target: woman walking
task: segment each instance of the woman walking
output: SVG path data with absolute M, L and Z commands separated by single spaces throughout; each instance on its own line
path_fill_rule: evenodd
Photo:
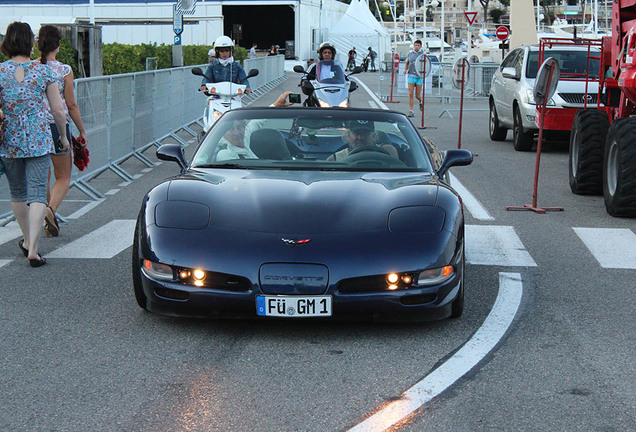
M 79 108 L 74 96 L 73 71 L 69 65 L 57 61 L 56 57 L 59 52 L 62 34 L 55 26 L 45 25 L 40 28 L 38 39 L 38 48 L 41 54 L 39 62 L 47 66 L 52 71 L 59 89 L 66 116 L 66 136 L 70 138 L 70 130 L 68 122 L 68 117 L 72 119 L 79 132 L 80 137 L 84 140 L 79 140 L 82 145 L 86 145 L 87 139 Z M 65 151 L 56 147 L 55 152 L 51 157 L 55 181 L 53 188 L 50 188 L 50 171 L 47 189 L 48 204 L 46 209 L 45 224 L 45 231 L 48 236 L 59 236 L 59 224 L 55 213 L 68 192 L 70 186 L 72 166 L 72 156 L 70 149 Z M 59 133 L 52 114 L 49 107 L 46 114 L 54 143 L 58 139 Z
M 58 88 L 52 73 L 47 67 L 30 60 L 34 42 L 32 30 L 27 23 L 13 22 L 7 29 L 0 51 L 10 59 L 0 64 L 0 98 L 5 116 L 5 131 L 4 138 L 0 144 L 0 154 L 10 188 L 11 198 L 11 207 L 24 237 L 17 243 L 32 267 L 43 266 L 47 262 L 38 252 L 47 201 L 46 196 L 47 175 L 50 164 L 50 154 L 54 152 L 54 145 L 46 117 L 45 98 L 49 104 L 60 133 L 60 146 L 64 151 L 70 148 L 65 129 L 65 114 Z

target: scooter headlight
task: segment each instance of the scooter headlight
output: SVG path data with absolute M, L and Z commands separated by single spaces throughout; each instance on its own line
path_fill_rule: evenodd
M 324 101 L 319 99 L 318 101 L 320 106 L 320 107 L 324 108 L 328 108 L 331 106 L 326 102 Z
M 343 108 L 347 108 L 348 106 L 348 100 L 346 99 L 342 101 L 339 105 L 339 107 Z
M 222 115 L 222 113 L 220 111 L 214 110 L 213 114 L 214 120 L 218 120 Z

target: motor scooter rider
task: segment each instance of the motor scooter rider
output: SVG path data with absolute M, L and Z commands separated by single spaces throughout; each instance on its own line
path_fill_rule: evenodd
M 336 50 L 334 46 L 329 42 L 323 42 L 319 47 L 317 51 L 319 58 L 319 63 L 326 64 L 335 67 L 339 67 L 342 71 L 346 70 L 338 60 L 335 60 Z M 316 80 L 320 81 L 326 77 L 316 75 L 318 63 L 312 63 L 309 67 L 301 79 L 301 88 L 304 94 L 308 96 L 312 93 L 313 87 L 309 81 L 310 80 Z M 326 72 L 328 68 L 321 68 Z
M 223 35 L 217 38 L 214 43 L 215 56 L 210 63 L 205 73 L 200 90 L 205 92 L 206 88 L 205 83 L 211 83 L 228 81 L 233 83 L 246 85 L 245 94 L 251 93 L 250 82 L 246 79 L 247 75 L 245 71 L 238 61 L 234 61 L 233 55 L 234 43 L 229 37 Z

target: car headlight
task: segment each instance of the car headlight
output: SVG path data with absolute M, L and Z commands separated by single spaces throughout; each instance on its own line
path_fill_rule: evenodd
M 527 89 L 527 103 L 532 105 L 536 105 L 536 102 L 534 98 L 534 91 L 531 89 Z
M 448 265 L 443 267 L 426 270 L 419 273 L 417 285 L 433 285 L 442 283 L 451 278 L 455 273 L 453 265 Z
M 172 267 L 168 265 L 147 260 L 143 260 L 143 270 L 146 275 L 151 278 L 161 280 L 168 280 L 170 281 L 174 279 L 174 275 Z

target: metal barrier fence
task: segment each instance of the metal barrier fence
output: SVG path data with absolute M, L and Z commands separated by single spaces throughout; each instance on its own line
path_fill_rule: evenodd
M 425 80 L 426 88 L 426 98 L 434 98 L 439 100 L 441 107 L 440 116 L 447 114 L 452 117 L 451 112 L 459 109 L 460 90 L 455 88 L 452 83 L 453 63 L 433 63 L 431 73 Z M 471 63 L 469 78 L 465 85 L 465 99 L 479 100 L 488 98 L 492 77 L 500 65 L 496 63 Z M 383 62 L 381 72 L 378 89 L 378 96 L 384 100 L 389 100 L 391 93 L 391 62 Z M 393 80 L 393 97 L 408 96 L 407 78 L 404 73 L 405 62 L 401 62 Z M 482 109 L 470 109 L 474 110 L 482 110 Z M 487 110 L 485 106 L 483 110 Z
M 176 133 L 182 130 L 195 137 L 197 134 L 188 127 L 200 121 L 207 98 L 197 92 L 202 78 L 191 74 L 192 66 L 186 67 L 80 79 L 75 79 L 75 93 L 87 134 L 91 161 L 87 169 L 80 173 L 74 166 L 70 187 L 75 187 L 95 201 L 105 196 L 90 185 L 90 181 L 108 169 L 127 182 L 134 178 L 121 167 L 122 163 L 133 156 L 149 167 L 155 165 L 142 153 L 151 146 L 157 146 L 168 137 L 184 145 L 188 144 Z M 246 97 L 248 104 L 284 79 L 284 56 L 272 56 L 257 59 L 245 60 L 245 69 L 259 68 L 259 75 L 249 80 L 254 93 Z M 8 222 L 11 218 L 8 183 L 3 177 L 0 181 L 0 224 Z M 200 65 L 203 69 L 208 65 Z

